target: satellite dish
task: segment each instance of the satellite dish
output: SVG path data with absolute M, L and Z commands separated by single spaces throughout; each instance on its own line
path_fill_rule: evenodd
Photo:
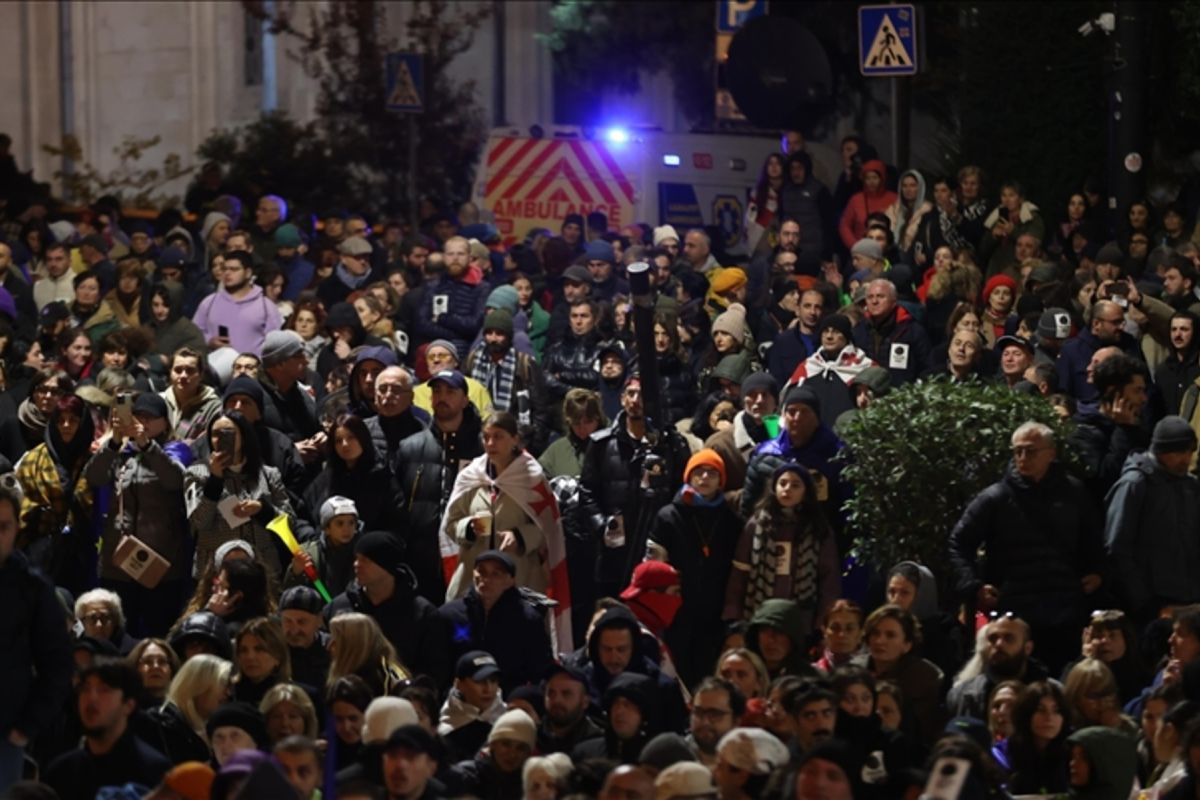
M 726 67 L 729 89 L 739 108 L 752 123 L 761 128 L 794 129 L 809 128 L 816 118 L 823 116 L 831 109 L 834 89 L 832 70 L 823 46 L 809 30 L 791 17 L 763 16 L 751 20 L 736 33 L 730 45 Z

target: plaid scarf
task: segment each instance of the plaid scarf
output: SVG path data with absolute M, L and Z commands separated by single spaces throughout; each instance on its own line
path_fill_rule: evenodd
M 480 350 L 473 366 L 471 377 L 483 384 L 488 390 L 496 409 L 509 409 L 516 367 L 516 351 L 510 347 L 504 358 L 497 362 L 493 361 L 485 347 Z
M 765 512 L 756 513 L 752 542 L 749 583 L 744 610 L 745 620 L 751 619 L 756 609 L 764 602 L 775 597 L 775 578 L 781 567 L 786 570 L 789 565 L 778 564 L 780 549 L 775 546 L 774 529 L 780 524 L 792 527 L 794 532 L 791 542 L 791 571 L 793 579 L 792 596 L 783 599 L 795 600 L 802 608 L 814 608 L 818 590 L 818 561 L 820 546 L 815 527 L 801 518 L 795 522 L 773 519 Z

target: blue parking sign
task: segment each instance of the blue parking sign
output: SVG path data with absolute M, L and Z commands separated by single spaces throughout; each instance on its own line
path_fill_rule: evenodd
M 734 33 L 750 20 L 765 14 L 767 10 L 767 0 L 718 0 L 717 33 Z
M 860 71 L 867 76 L 892 76 L 916 74 L 918 70 L 916 17 L 914 5 L 885 5 L 881 6 L 863 6 L 859 8 Z

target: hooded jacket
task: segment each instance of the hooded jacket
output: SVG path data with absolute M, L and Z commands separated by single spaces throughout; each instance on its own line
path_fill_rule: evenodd
M 607 706 L 609 688 L 622 676 L 634 674 L 648 678 L 656 688 L 659 704 L 656 708 L 662 715 L 659 720 L 663 730 L 681 731 L 686 725 L 687 713 L 682 693 L 676 681 L 662 672 L 653 656 L 647 652 L 658 642 L 645 634 L 633 612 L 623 606 L 615 606 L 604 613 L 595 624 L 586 646 L 587 661 L 581 667 L 588 680 L 588 690 L 594 704 Z M 621 628 L 629 630 L 633 640 L 633 653 L 625 669 L 617 675 L 611 675 L 600 660 L 599 643 L 602 631 Z
M 827 234 L 832 230 L 833 206 L 832 197 L 823 183 L 813 175 L 811 159 L 805 164 L 806 172 L 804 182 L 794 183 L 789 176 L 791 164 L 794 160 L 804 161 L 805 157 L 798 153 L 791 156 L 784 177 L 784 181 L 779 197 L 779 210 L 776 216 L 779 220 L 794 219 L 799 223 L 802 234 L 801 248 L 808 256 L 819 259 L 826 257 L 832 243 L 826 241 Z
M 839 227 L 839 233 L 845 247 L 849 249 L 864 236 L 866 229 L 866 220 L 869 215 L 876 212 L 885 213 L 897 198 L 896 193 L 886 189 L 887 172 L 884 163 L 876 158 L 863 163 L 861 172 L 864 174 L 869 171 L 877 172 L 881 177 L 879 188 L 874 192 L 869 192 L 865 189 L 851 196 L 842 215 Z
M 427 342 L 442 338 L 452 342 L 460 354 L 469 354 L 471 342 L 482 327 L 486 302 L 490 287 L 472 274 L 473 270 L 456 279 L 445 273 L 436 283 L 428 286 L 418 313 L 416 331 L 419 342 Z M 434 313 L 444 304 L 445 313 Z
M 810 609 L 807 613 L 796 601 L 775 598 L 764 601 L 756 610 L 746 629 L 745 639 L 747 648 L 762 657 L 758 642 L 758 632 L 764 628 L 775 629 L 787 635 L 792 644 L 790 651 L 784 662 L 769 676 L 773 679 L 782 675 L 795 675 L 807 677 L 816 677 L 817 673 L 807 658 L 806 637 L 811 630 L 812 616 Z
M 169 307 L 167 319 L 161 323 L 152 318 L 150 328 L 154 336 L 154 352 L 168 358 L 178 349 L 185 346 L 201 352 L 206 352 L 207 344 L 203 333 L 192 320 L 183 316 L 185 289 L 181 284 L 173 281 L 164 281 L 161 285 L 167 291 Z
M 590 758 L 607 758 L 623 764 L 635 764 L 647 742 L 663 730 L 658 690 L 654 680 L 644 675 L 626 672 L 615 677 L 604 694 L 603 706 L 607 714 L 617 698 L 624 698 L 638 707 L 642 717 L 640 729 L 632 738 L 620 739 L 613 730 L 610 722 L 606 722 L 604 738 L 588 740 L 577 746 L 572 757 L 576 762 Z
M 1127 458 L 1121 475 L 1106 497 L 1105 543 L 1117 573 L 1118 585 L 1128 608 L 1139 614 L 1155 614 L 1164 604 L 1183 605 L 1200 601 L 1200 589 L 1194 577 L 1200 573 L 1200 543 L 1195 534 L 1200 528 L 1200 482 L 1190 474 L 1177 475 L 1167 471 L 1152 453 L 1134 453 Z
M 835 459 L 845 445 L 828 426 L 821 424 L 809 440 L 800 446 L 794 446 L 785 426 L 776 437 L 765 441 L 757 446 L 748 462 L 740 510 L 742 516 L 747 519 L 752 515 L 755 505 L 770 489 L 772 475 L 777 468 L 788 462 L 798 463 L 808 468 L 817 482 L 817 493 L 828 520 L 836 527 L 842 505 L 850 497 L 850 489 L 841 479 L 842 464 Z
M 1125 800 L 1130 796 L 1138 766 L 1135 740 L 1121 731 L 1106 727 L 1094 726 L 1081 729 L 1068 737 L 1068 743 L 1083 748 L 1090 766 L 1088 783 L 1081 787 L 1071 786 L 1070 797 L 1080 800 Z
M 899 195 L 885 212 L 890 222 L 896 245 L 902 254 L 907 254 L 911 250 L 924 216 L 933 210 L 933 205 L 927 199 L 927 184 L 925 178 L 918 170 L 910 169 L 900 174 L 901 185 L 905 177 L 913 177 L 917 183 L 917 196 L 910 209 Z M 933 253 L 928 253 L 926 257 L 931 257 Z

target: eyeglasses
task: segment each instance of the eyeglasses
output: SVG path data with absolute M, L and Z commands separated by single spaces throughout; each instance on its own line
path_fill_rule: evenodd
M 86 623 L 97 624 L 104 624 L 110 621 L 112 617 L 109 613 L 103 612 L 92 612 L 81 617 L 82 621 Z
M 35 389 L 35 394 L 48 395 L 60 395 L 64 394 L 63 390 L 54 386 L 40 386 Z
M 691 712 L 692 717 L 704 722 L 713 723 L 719 722 L 727 716 L 732 714 L 731 710 L 696 707 L 694 707 Z

